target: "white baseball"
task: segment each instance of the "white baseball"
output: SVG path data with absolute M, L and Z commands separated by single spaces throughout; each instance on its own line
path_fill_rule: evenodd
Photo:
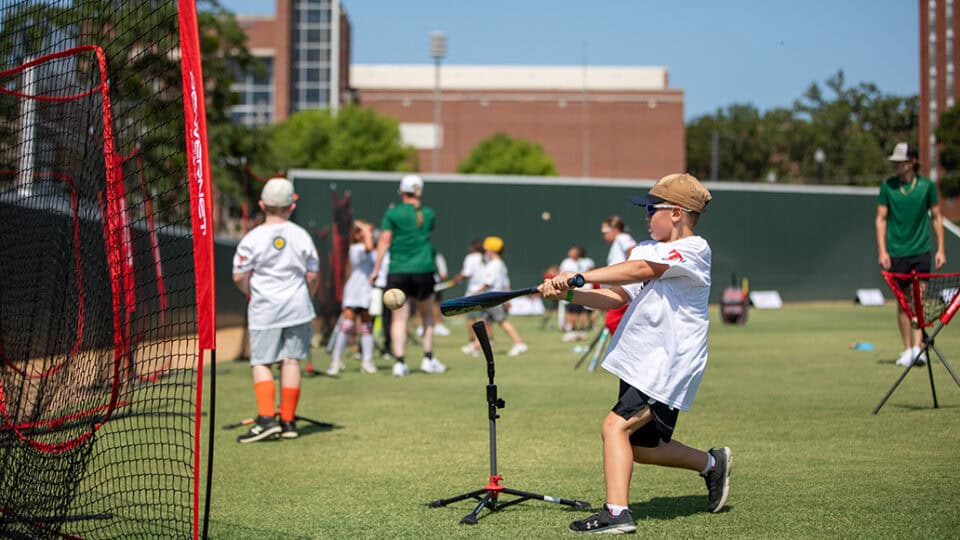
M 403 306 L 406 300 L 406 297 L 403 291 L 399 289 L 393 288 L 394 289 L 389 289 L 383 293 L 383 305 L 391 310 L 396 310 Z

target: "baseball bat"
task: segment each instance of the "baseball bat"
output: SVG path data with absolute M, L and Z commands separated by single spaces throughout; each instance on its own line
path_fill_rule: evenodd
M 440 292 L 450 288 L 457 284 L 455 279 L 449 279 L 444 281 L 436 283 L 434 286 L 434 292 Z
M 447 300 L 441 303 L 440 309 L 443 316 L 452 316 L 474 311 L 486 309 L 496 306 L 518 297 L 538 293 L 538 287 L 530 287 L 509 291 L 493 291 Z M 582 287 L 585 281 L 582 275 L 578 274 L 568 280 L 568 285 L 572 287 Z

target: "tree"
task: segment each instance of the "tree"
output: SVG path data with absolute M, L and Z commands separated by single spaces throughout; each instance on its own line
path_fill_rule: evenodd
M 514 139 L 504 133 L 499 133 L 483 140 L 475 146 L 468 157 L 458 165 L 457 171 L 466 174 L 534 175 L 541 176 L 553 176 L 557 174 L 556 167 L 552 159 L 544 153 L 543 148 L 538 144 L 520 139 Z
M 406 171 L 417 170 L 416 150 L 402 144 L 397 120 L 381 115 L 370 109 L 349 105 L 334 113 L 327 110 L 301 111 L 290 116 L 287 121 L 275 125 L 271 130 L 270 145 L 273 168 L 309 168 L 339 170 Z
M 183 104 L 177 7 L 175 2 L 116 2 L 112 0 L 89 0 L 55 5 L 44 1 L 22 2 L 6 12 L 8 20 L 0 21 L 0 56 L 13 65 L 82 44 L 99 45 L 104 52 L 112 107 L 114 143 L 118 153 L 124 157 L 139 147 L 146 176 L 155 195 L 154 208 L 162 215 L 183 213 L 186 195 L 173 187 L 185 185 L 185 132 L 183 124 Z M 254 60 L 245 46 L 245 36 L 232 14 L 225 11 L 216 0 L 199 0 L 198 22 L 208 125 L 211 131 L 229 124 L 228 108 L 236 99 L 230 89 L 238 70 L 252 69 Z M 62 62 L 54 66 L 61 71 L 39 82 L 39 93 L 60 95 L 69 87 L 86 88 L 99 81 L 98 65 L 88 53 L 80 53 L 74 63 Z M 65 124 L 57 114 L 37 116 L 38 140 L 57 148 L 75 150 L 78 140 L 86 141 L 86 127 L 98 132 L 93 126 Z M 0 116 L 0 141 L 5 147 L 17 134 L 11 134 L 10 113 L 16 114 L 16 105 L 3 98 Z M 39 154 L 37 166 L 56 170 L 60 165 L 58 156 Z M 211 155 L 220 154 L 219 138 L 210 138 Z M 229 175 L 216 175 L 214 181 L 230 183 Z M 95 200 L 97 192 L 83 192 L 81 196 Z M 86 152 L 81 159 L 96 159 L 94 153 Z M 88 113 L 96 112 L 90 104 Z
M 713 132 L 717 133 L 719 140 L 719 178 L 745 181 L 762 180 L 772 171 L 778 179 L 790 182 L 823 181 L 852 184 L 859 183 L 874 184 L 889 171 L 885 158 L 896 141 L 915 141 L 918 121 L 917 98 L 883 95 L 875 85 L 866 82 L 848 88 L 843 71 L 839 71 L 825 81 L 824 88 L 816 83 L 811 84 L 791 109 L 774 109 L 761 114 L 751 105 L 731 105 L 712 114 L 693 119 L 687 126 L 688 170 L 705 178 L 710 174 Z M 823 163 L 816 162 L 817 149 L 821 149 L 826 158 Z

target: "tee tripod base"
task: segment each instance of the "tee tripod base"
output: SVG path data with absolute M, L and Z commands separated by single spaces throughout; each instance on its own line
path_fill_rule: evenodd
M 480 512 L 485 508 L 495 511 L 529 500 L 533 499 L 576 507 L 576 508 L 587 509 L 591 506 L 589 502 L 576 500 L 572 500 L 549 496 L 541 494 L 506 488 L 499 483 L 502 479 L 502 475 L 492 475 L 489 480 L 489 484 L 483 488 L 449 498 L 432 501 L 430 506 L 435 508 L 445 506 L 452 503 L 472 498 L 480 501 L 474 509 L 460 520 L 460 524 L 473 525 L 477 524 Z M 511 495 L 517 497 L 507 501 L 500 500 L 500 494 Z
M 471 525 L 477 524 L 480 512 L 485 508 L 495 511 L 532 499 L 561 504 L 583 509 L 590 508 L 590 502 L 566 499 L 507 488 L 501 485 L 502 477 L 497 471 L 496 446 L 496 420 L 499 416 L 497 410 L 505 407 L 505 401 L 499 398 L 494 380 L 495 371 L 492 352 L 484 321 L 479 321 L 472 326 L 486 358 L 489 383 L 486 387 L 486 394 L 488 410 L 490 449 L 490 468 L 489 483 L 483 488 L 448 498 L 435 500 L 428 504 L 435 508 L 471 498 L 479 501 L 473 510 L 460 520 L 460 524 Z M 511 495 L 516 498 L 506 501 L 500 501 L 501 494 Z

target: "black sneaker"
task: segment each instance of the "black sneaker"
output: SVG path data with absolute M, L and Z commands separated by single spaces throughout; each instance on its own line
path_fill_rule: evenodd
M 281 430 L 280 437 L 286 439 L 294 439 L 298 437 L 298 432 L 294 421 L 287 422 L 281 420 L 280 422 Z
M 732 453 L 730 449 L 726 447 L 710 449 L 709 453 L 715 458 L 715 466 L 704 476 L 707 489 L 708 489 L 708 511 L 713 513 L 718 512 L 723 508 L 727 500 L 729 494 L 730 480 L 730 475 L 732 467 Z
M 240 435 L 237 439 L 239 443 L 248 443 L 263 440 L 269 438 L 273 438 L 281 432 L 282 428 L 275 418 L 271 417 L 258 416 L 254 425 L 247 433 Z
M 569 528 L 572 532 L 581 533 L 596 533 L 617 534 L 632 533 L 636 531 L 636 525 L 628 508 L 618 516 L 613 516 L 604 504 L 600 512 L 581 520 L 571 522 Z

